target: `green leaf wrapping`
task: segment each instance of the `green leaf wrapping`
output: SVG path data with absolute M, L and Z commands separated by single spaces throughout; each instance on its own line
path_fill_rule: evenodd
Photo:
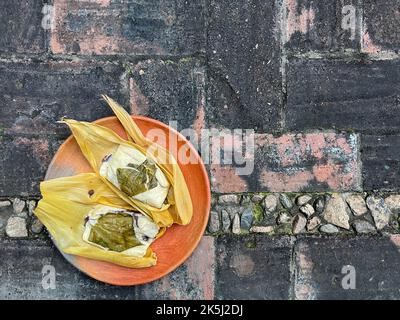
M 118 168 L 116 172 L 119 185 L 120 185 L 121 190 L 129 196 L 134 196 L 154 188 L 157 186 L 157 180 L 155 174 L 157 169 L 156 165 L 148 160 L 146 160 L 141 165 L 129 164 L 128 163 L 128 167 L 122 168 Z
M 141 245 L 140 241 L 136 238 L 133 225 L 133 218 L 130 214 L 114 213 L 107 213 L 98 219 L 97 223 L 93 226 L 92 226 L 88 240 L 103 247 L 117 252 L 121 252 L 136 246 Z

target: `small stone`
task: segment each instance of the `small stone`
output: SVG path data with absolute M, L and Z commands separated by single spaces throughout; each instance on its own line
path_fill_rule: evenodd
M 274 229 L 273 226 L 253 226 L 252 228 L 251 226 L 250 232 L 257 233 L 268 233 L 273 232 Z
M 311 205 L 307 203 L 308 204 L 306 204 L 299 209 L 301 213 L 302 212 L 303 213 L 308 217 L 312 216 L 315 212 L 315 211 L 312 205 Z
M 30 228 L 32 232 L 32 233 L 36 234 L 40 234 L 42 231 L 44 226 L 43 225 L 40 221 L 39 219 L 35 218 L 32 223 Z
M 7 236 L 12 237 L 27 237 L 28 235 L 27 229 L 26 226 L 26 221 L 24 218 L 16 217 L 10 217 L 7 222 L 6 231 Z
M 264 202 L 265 209 L 269 212 L 273 212 L 276 210 L 278 203 L 277 197 L 275 195 L 271 194 L 265 197 Z
M 18 214 L 23 212 L 25 208 L 25 201 L 21 200 L 22 199 L 15 198 L 13 201 L 13 207 L 14 213 Z
M 222 230 L 226 232 L 229 231 L 231 224 L 231 220 L 229 214 L 226 210 L 222 210 L 221 214 L 222 218 Z
M 301 214 L 298 214 L 295 218 L 293 224 L 293 228 L 292 230 L 294 234 L 298 234 L 302 232 L 305 228 L 307 223 L 307 219 Z
M 349 216 L 347 212 L 347 205 L 339 194 L 333 194 L 331 198 L 328 201 L 324 213 L 324 219 L 331 224 L 341 227 L 348 230 L 350 229 L 349 220 Z
M 16 216 L 27 219 L 28 217 L 29 216 L 27 211 L 24 211 L 18 214 L 16 214 Z
M 321 196 L 322 197 L 317 198 L 314 203 L 314 207 L 316 212 L 319 214 L 320 214 L 324 211 L 325 205 L 325 197 Z
M 233 219 L 232 228 L 232 232 L 235 234 L 240 234 L 241 230 L 241 225 L 240 216 L 237 214 L 236 214 Z
M 219 232 L 220 230 L 220 222 L 219 215 L 217 211 L 211 211 L 208 225 L 208 231 L 211 233 Z
M 234 214 L 239 214 L 239 215 L 243 212 L 245 208 L 237 205 L 231 205 L 229 206 L 225 206 L 223 210 L 224 210 L 228 213 L 231 220 L 233 220 L 233 217 L 236 215 Z
M 299 206 L 302 206 L 306 204 L 307 203 L 312 200 L 312 196 L 308 195 L 301 195 L 303 196 L 299 196 L 296 200 L 296 204 Z
M 312 231 L 318 227 L 321 223 L 321 219 L 318 217 L 313 217 L 312 219 L 307 222 L 307 231 Z
M 362 234 L 373 233 L 377 232 L 376 231 L 375 227 L 371 224 L 369 222 L 360 220 L 356 220 L 355 222 L 354 220 L 353 226 L 357 233 Z
M 346 198 L 346 201 L 350 207 L 355 216 L 359 216 L 363 215 L 368 212 L 368 209 L 364 200 L 363 196 L 362 196 L 358 194 L 354 194 L 349 196 Z
M 242 196 L 242 198 L 240 202 L 241 205 L 247 205 L 251 203 L 251 197 L 249 196 Z
M 34 209 L 35 209 L 37 204 L 36 201 L 32 200 L 31 200 L 27 202 L 28 210 L 29 215 L 32 216 L 33 214 Z
M 385 203 L 391 211 L 393 213 L 400 213 L 400 195 L 390 195 L 385 199 Z
M 367 205 L 371 212 L 377 229 L 381 230 L 386 226 L 389 224 L 390 216 L 391 218 L 392 213 L 386 204 L 383 198 L 373 196 L 369 196 L 366 201 Z
M 283 207 L 287 209 L 291 209 L 293 205 L 293 204 L 290 198 L 285 194 L 280 194 L 280 197 L 279 198 L 281 203 Z
M 7 207 L 11 205 L 11 202 L 7 200 L 3 200 L 5 201 L 0 201 L 0 208 L 2 208 Z
M 253 211 L 251 207 L 247 208 L 246 208 L 242 214 L 241 218 L 240 227 L 241 229 L 246 230 L 248 231 L 251 227 L 253 222 Z
M 321 232 L 329 234 L 334 234 L 339 232 L 339 229 L 335 226 L 331 224 L 328 224 L 321 226 L 319 229 Z
M 258 203 L 262 201 L 264 197 L 262 196 L 264 195 L 259 194 L 255 194 L 251 199 L 252 202 L 254 203 Z
M 225 194 L 227 195 L 223 195 L 219 196 L 219 203 L 222 204 L 239 204 L 240 199 L 238 195 L 232 194 Z
M 279 225 L 289 223 L 291 222 L 292 218 L 287 212 L 282 212 L 278 214 L 277 222 Z

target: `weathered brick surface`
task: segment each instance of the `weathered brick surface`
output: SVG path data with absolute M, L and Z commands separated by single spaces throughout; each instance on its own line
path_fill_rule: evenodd
M 361 140 L 362 144 L 361 145 L 363 169 L 363 186 L 365 190 L 392 189 L 400 189 L 400 135 L 364 135 Z
M 0 136 L 0 196 L 19 196 L 37 195 L 39 192 L 39 184 L 43 179 L 49 163 L 53 154 L 52 141 L 46 138 L 36 137 L 20 137 Z
M 398 236 L 392 236 L 391 238 L 385 237 L 334 238 L 315 238 L 301 239 L 296 243 L 295 252 L 295 274 L 294 291 L 296 299 L 363 299 L 367 300 L 384 299 L 398 299 L 399 295 L 400 278 L 399 269 L 400 265 L 399 248 L 400 241 Z M 348 265 L 354 267 L 356 278 L 356 289 L 342 289 L 342 279 L 350 273 L 342 268 Z
M 150 54 L 163 55 L 191 54 L 205 50 L 205 1 L 164 0 L 150 1 L 119 0 L 115 1 L 105 0 L 88 1 L 68 0 L 55 0 L 55 21 L 51 36 L 51 49 L 53 53 L 106 54 L 152 55 Z
M 123 103 L 127 103 L 127 81 L 121 78 L 123 74 L 123 69 L 117 65 L 109 63 L 73 62 L 26 62 L 22 61 L 16 62 L 1 61 L 0 66 L 0 94 L 2 98 L 0 102 L 0 127 L 5 134 L 59 134 L 64 137 L 70 132 L 66 127 L 56 123 L 63 116 L 70 117 L 81 120 L 92 121 L 113 113 L 100 99 L 100 95 L 104 93 L 114 97 Z
M 215 127 L 238 128 L 253 128 L 259 131 L 274 131 L 280 128 L 281 81 L 280 66 L 280 14 L 279 16 L 280 6 L 273 1 L 223 0 L 223 1 L 210 1 L 209 14 L 208 47 L 207 51 L 209 63 L 208 95 L 207 114 L 211 125 Z
M 367 53 L 377 53 L 388 50 L 391 50 L 398 53 L 400 48 L 400 25 L 399 2 L 396 0 L 383 0 L 379 1 L 369 0 L 364 0 L 364 14 L 365 28 L 363 36 L 363 45 L 362 50 Z
M 289 237 L 275 238 L 269 238 L 254 236 L 239 237 L 229 236 L 225 236 L 217 238 L 217 246 L 216 255 L 217 259 L 216 288 L 216 299 L 289 299 L 290 283 L 291 241 Z
M 361 189 L 360 179 L 361 171 L 358 161 L 358 137 L 354 134 L 341 134 L 316 132 L 305 134 L 287 134 L 277 137 L 267 134 L 255 135 L 254 170 L 250 175 L 238 176 L 235 171 L 235 167 L 231 165 L 222 165 L 214 164 L 210 166 L 212 186 L 214 191 L 223 193 L 234 192 L 259 191 L 322 191 L 333 190 L 340 191 Z
M 33 53 L 39 53 L 44 52 L 46 48 L 45 41 L 45 30 L 42 26 L 43 14 L 42 16 L 43 0 L 23 0 L 19 1 L 7 0 L 2 0 L 0 4 L 1 19 L 0 20 L 0 52 Z
M 199 61 L 192 59 L 182 59 L 176 62 L 160 60 L 146 60 L 131 66 L 130 87 L 130 97 L 131 113 L 136 114 L 145 115 L 162 121 L 168 124 L 171 121 L 176 121 L 178 129 L 191 128 L 199 130 L 205 127 L 205 72 Z
M 286 47 L 292 51 L 297 52 L 304 52 L 316 50 L 323 51 L 342 51 L 346 49 L 358 49 L 359 45 L 360 31 L 358 20 L 361 10 L 357 8 L 357 0 L 312 1 L 310 0 L 285 0 L 285 7 L 286 11 L 285 20 Z M 350 16 L 349 8 L 354 13 L 355 21 L 351 28 L 342 28 L 342 20 Z
M 138 293 L 138 297 L 142 299 L 170 299 L 174 300 L 201 299 L 205 299 L 209 300 L 214 298 L 215 268 L 215 255 L 214 238 L 209 236 L 204 236 L 199 245 L 189 259 L 184 264 L 167 276 L 152 283 L 137 287 Z
M 287 80 L 287 106 L 285 114 L 287 128 L 291 130 L 297 130 L 301 131 L 309 129 L 327 128 L 348 129 L 370 132 L 398 130 L 400 123 L 399 103 L 400 89 L 399 83 L 400 79 L 400 66 L 398 61 L 354 61 L 317 59 L 319 60 L 304 60 L 294 59 L 289 62 Z
M 67 262 L 48 240 L 0 240 L 0 255 L 2 258 L 0 261 L 0 299 L 18 299 L 22 300 L 33 299 L 116 299 L 135 299 L 135 291 L 134 287 L 117 287 L 103 284 L 88 277 L 80 272 Z M 43 276 L 42 272 L 44 265 L 50 265 L 54 267 L 56 272 L 55 289 L 44 289 L 42 285 Z

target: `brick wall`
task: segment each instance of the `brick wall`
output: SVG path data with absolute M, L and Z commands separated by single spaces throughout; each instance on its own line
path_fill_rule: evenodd
M 398 0 L 346 0 L 324 1 L 294 0 L 162 0 L 143 1 L 119 0 L 2 0 L 0 6 L 0 155 L 0 251 L 9 258 L 0 262 L 0 297 L 29 298 L 109 297 L 114 298 L 291 298 L 296 299 L 329 298 L 398 298 L 397 277 L 400 193 L 400 17 Z M 197 251 L 185 265 L 164 279 L 149 285 L 132 288 L 114 288 L 97 283 L 76 272 L 55 251 L 39 222 L 32 217 L 32 209 L 40 195 L 38 187 L 56 150 L 69 133 L 55 122 L 63 115 L 89 121 L 111 114 L 99 97 L 103 92 L 120 101 L 131 113 L 147 115 L 165 122 L 176 120 L 180 129 L 255 129 L 254 169 L 249 175 L 237 176 L 234 165 L 212 163 L 208 166 L 214 197 L 208 233 Z M 59 289 L 45 292 L 40 285 L 42 264 L 52 262 L 59 272 Z M 340 285 L 344 265 L 353 265 L 359 274 L 357 290 L 344 290 Z M 31 274 L 23 267 L 32 265 Z M 204 252 L 214 259 L 204 259 Z

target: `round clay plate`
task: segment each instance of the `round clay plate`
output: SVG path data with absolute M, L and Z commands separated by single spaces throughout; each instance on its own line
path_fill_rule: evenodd
M 165 141 L 157 141 L 169 149 L 178 161 L 189 189 L 194 209 L 191 222 L 186 226 L 174 225 L 168 229 L 164 236 L 154 242 L 151 247 L 158 257 L 157 264 L 153 267 L 138 269 L 132 269 L 105 262 L 98 261 L 62 253 L 67 260 L 84 273 L 100 281 L 110 284 L 127 286 L 147 283 L 163 277 L 181 265 L 192 253 L 198 244 L 206 228 L 210 209 L 210 189 L 208 176 L 204 165 L 196 150 L 180 133 L 160 122 L 149 118 L 138 116 L 132 116 L 145 136 L 150 129 L 159 129 L 165 133 Z M 91 168 L 81 152 L 74 138 L 70 136 L 61 146 L 54 157 L 47 171 L 45 180 L 61 177 L 70 176 L 86 172 L 92 172 Z M 116 117 L 108 117 L 96 121 L 97 124 L 110 128 L 123 138 L 127 138 L 125 132 Z M 190 155 L 196 160 L 186 164 L 181 163 L 176 156 L 176 151 L 170 149 L 170 141 L 177 141 L 178 147 L 174 150 L 180 150 L 181 147 L 190 149 Z

